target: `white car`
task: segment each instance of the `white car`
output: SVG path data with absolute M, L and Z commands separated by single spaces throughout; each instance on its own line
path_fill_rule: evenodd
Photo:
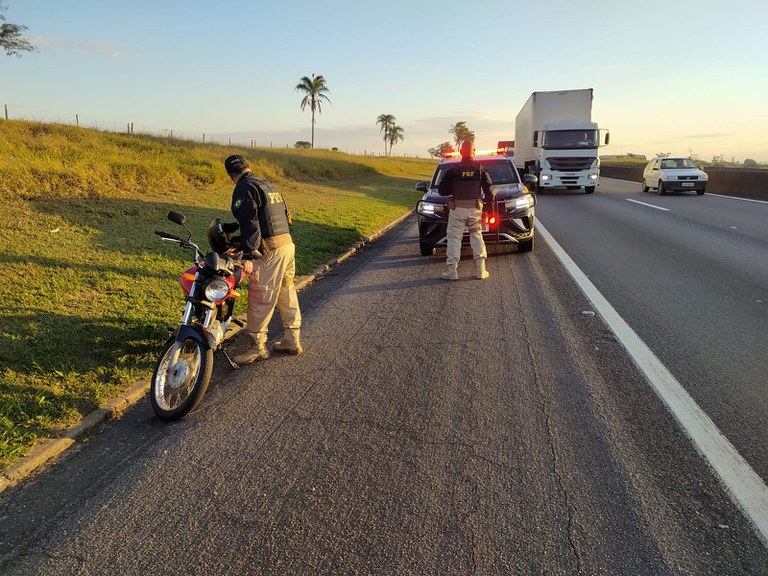
M 695 191 L 699 195 L 704 195 L 708 179 L 708 175 L 697 166 L 690 158 L 672 157 L 659 157 L 651 160 L 644 169 L 642 179 L 642 191 L 646 192 L 653 188 L 657 189 L 659 194 L 663 195 L 673 191 Z

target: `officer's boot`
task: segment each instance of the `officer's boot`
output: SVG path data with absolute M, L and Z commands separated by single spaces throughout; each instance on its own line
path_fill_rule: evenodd
M 445 272 L 442 274 L 442 278 L 448 280 L 458 280 L 459 278 L 457 270 L 458 263 L 453 264 L 448 264 Z
M 284 337 L 282 341 L 276 341 L 273 346 L 273 350 L 276 352 L 294 355 L 298 355 L 303 353 L 303 349 L 300 342 L 300 329 L 285 329 Z
M 485 279 L 489 277 L 489 273 L 486 269 L 485 264 L 486 258 L 481 257 L 475 259 L 476 273 L 476 279 Z
M 269 354 L 266 348 L 267 337 L 266 333 L 256 333 L 248 332 L 248 346 L 245 351 L 233 358 L 232 361 L 241 366 L 255 361 L 264 360 L 269 358 Z

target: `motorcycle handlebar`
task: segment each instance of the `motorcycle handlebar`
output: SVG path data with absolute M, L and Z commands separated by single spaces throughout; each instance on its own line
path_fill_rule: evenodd
M 178 236 L 173 234 L 158 230 L 155 230 L 155 234 L 163 238 L 180 242 L 184 242 L 184 240 Z

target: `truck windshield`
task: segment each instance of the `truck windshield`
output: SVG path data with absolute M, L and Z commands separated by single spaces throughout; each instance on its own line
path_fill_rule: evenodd
M 545 149 L 578 149 L 583 148 L 588 149 L 597 147 L 597 130 L 591 129 L 587 130 L 565 130 L 549 131 L 545 132 L 544 140 L 541 146 Z

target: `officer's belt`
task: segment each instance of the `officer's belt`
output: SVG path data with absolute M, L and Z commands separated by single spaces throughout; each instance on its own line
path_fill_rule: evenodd
M 278 248 L 292 243 L 292 238 L 290 233 L 284 233 L 273 236 L 267 237 L 262 237 L 262 242 L 265 247 L 269 250 L 273 250 Z
M 478 209 L 482 208 L 482 202 L 478 199 L 468 199 L 450 198 L 450 208 L 461 208 Z

